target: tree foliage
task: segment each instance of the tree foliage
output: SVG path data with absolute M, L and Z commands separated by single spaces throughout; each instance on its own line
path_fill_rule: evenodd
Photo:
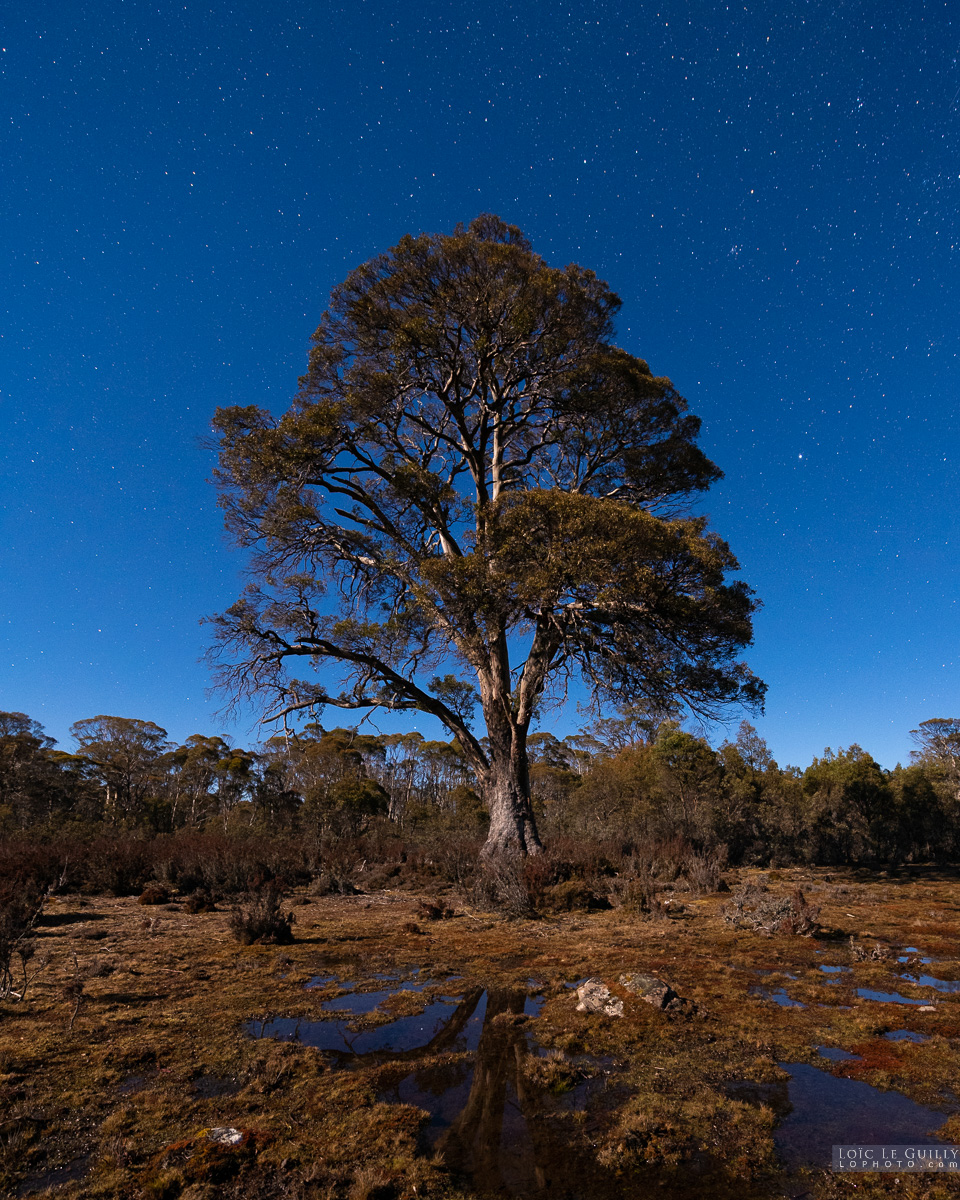
M 279 419 L 256 407 L 219 409 L 214 424 L 220 440 L 219 482 L 229 527 L 252 555 L 253 583 L 238 603 L 215 620 L 225 687 L 269 706 L 268 720 L 323 707 L 417 709 L 439 718 L 463 746 L 495 816 L 490 838 L 528 851 L 539 846 L 529 802 L 525 740 L 551 679 L 581 675 L 599 700 L 713 714 L 730 703 L 760 705 L 764 687 L 737 657 L 750 640 L 754 600 L 746 584 L 726 578 L 738 566 L 727 545 L 698 518 L 683 515 L 686 503 L 721 475 L 695 444 L 700 424 L 670 383 L 610 341 L 619 299 L 588 269 L 548 267 L 516 229 L 485 215 L 451 235 L 412 236 L 357 269 L 330 296 L 294 406 Z M 487 734 L 485 742 L 471 727 L 474 703 L 480 703 Z M 329 687 L 330 668 L 340 673 L 340 690 Z
M 917 730 L 910 731 L 918 749 L 911 754 L 913 760 L 933 768 L 944 789 L 952 796 L 960 808 L 960 718 L 933 718 L 922 722 Z
M 341 863 L 332 873 L 342 878 L 344 862 L 369 862 L 385 881 L 396 875 L 383 856 L 445 872 L 461 884 L 475 867 L 477 840 L 487 827 L 479 781 L 457 740 L 426 740 L 418 731 L 381 735 L 311 724 L 290 737 L 275 736 L 256 748 L 232 747 L 223 738 L 192 735 L 184 744 L 146 756 L 142 800 L 123 810 L 111 774 L 82 755 L 59 751 L 38 723 L 21 713 L 0 713 L 0 833 L 9 846 L 0 874 L 12 863 L 33 862 L 48 883 L 56 875 L 126 894 L 149 878 L 149 839 L 158 833 L 178 835 L 156 838 L 158 879 L 193 889 L 209 875 L 241 885 L 257 873 L 255 844 L 266 835 L 289 837 L 311 863 Z M 960 853 L 960 813 L 940 757 L 923 754 L 911 766 L 885 771 L 860 747 L 825 752 L 806 769 L 778 766 L 758 731 L 743 721 L 735 739 L 714 747 L 668 720 L 648 730 L 646 716 L 634 710 L 563 738 L 544 732 L 530 735 L 528 750 L 532 807 L 553 856 L 588 857 L 601 872 L 620 859 L 655 864 L 667 879 L 683 860 L 734 864 L 954 862 Z M 225 857 L 197 868 L 197 854 Z

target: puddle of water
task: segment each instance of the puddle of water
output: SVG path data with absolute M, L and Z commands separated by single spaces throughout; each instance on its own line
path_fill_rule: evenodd
M 583 985 L 590 977 L 582 977 L 574 981 L 565 983 L 564 986 L 569 989 L 576 989 Z
M 883 1035 L 886 1039 L 893 1041 L 908 1041 L 917 1043 L 921 1043 L 929 1040 L 929 1036 L 903 1029 L 888 1032 Z
M 828 985 L 837 985 L 841 983 L 843 974 L 851 971 L 851 968 L 847 966 L 835 966 L 821 965 L 819 969 L 830 976 L 823 982 Z
M 570 1179 L 581 1177 L 591 1166 L 579 1160 L 579 1142 L 555 1118 L 561 1111 L 586 1109 L 600 1095 L 617 1064 L 583 1055 L 562 1060 L 574 1070 L 574 1085 L 558 1096 L 549 1091 L 549 1068 L 545 1078 L 529 1071 L 531 1054 L 549 1056 L 533 1040 L 529 1021 L 540 1014 L 546 998 L 519 988 L 485 991 L 475 986 L 456 999 L 441 998 L 427 1005 L 424 1013 L 397 1019 L 375 1029 L 354 1031 L 345 1020 L 310 1021 L 281 1018 L 246 1024 L 250 1034 L 298 1041 L 335 1054 L 343 1066 L 368 1062 L 384 1065 L 406 1064 L 379 1096 L 382 1101 L 414 1105 L 429 1114 L 421 1133 L 424 1148 L 441 1153 L 450 1170 L 469 1181 L 471 1193 L 505 1195 L 564 1194 Z
M 926 974 L 915 976 L 904 974 L 899 977 L 908 982 L 921 986 L 933 987 L 938 991 L 951 994 L 960 993 L 960 980 L 945 980 Z
M 192 1080 L 191 1087 L 198 1096 L 209 1099 L 235 1095 L 239 1090 L 239 1083 L 233 1078 L 211 1074 L 204 1074 Z
M 322 1003 L 321 1008 L 325 1011 L 339 1011 L 348 1012 L 356 1016 L 370 1013 L 388 998 L 402 991 L 419 993 L 436 981 L 427 980 L 420 983 L 405 981 L 393 987 L 371 992 L 360 992 L 335 997 Z
M 54 1168 L 43 1173 L 32 1175 L 23 1181 L 12 1194 L 16 1197 L 25 1197 L 49 1190 L 82 1179 L 86 1174 L 93 1157 L 91 1152 L 60 1168 Z
M 883 1092 L 864 1082 L 837 1077 L 824 1070 L 803 1063 L 780 1063 L 792 1078 L 780 1086 L 784 1091 L 778 1098 L 785 1114 L 774 1134 L 775 1147 L 787 1167 L 814 1166 L 829 1169 L 833 1144 L 897 1144 L 932 1145 L 945 1144 L 934 1133 L 946 1121 L 946 1114 L 920 1105 L 897 1092 Z
M 470 1049 L 468 1031 L 458 1027 L 450 1037 L 445 1037 L 455 1026 L 454 1017 L 470 1000 L 469 996 L 459 1003 L 440 1000 L 427 1005 L 421 1013 L 399 1018 L 377 1028 L 358 1031 L 350 1029 L 348 1021 L 333 1019 L 318 1021 L 279 1017 L 263 1022 L 251 1021 L 246 1024 L 247 1033 L 255 1037 L 265 1037 L 296 1042 L 339 1055 L 353 1057 L 379 1052 L 398 1053 L 419 1050 L 432 1052 L 435 1043 L 442 1043 L 442 1049 Z M 472 1008 L 465 1016 L 463 1025 L 468 1027 L 475 1008 L 482 1021 L 482 1003 L 479 990 L 472 992 Z
M 558 1098 L 551 1097 L 542 1084 L 532 1082 L 523 1069 L 530 1053 L 546 1058 L 550 1053 L 532 1044 L 528 1025 L 496 1017 L 538 1015 L 544 998 L 528 996 L 518 990 L 484 993 L 485 1012 L 478 1019 L 480 1031 L 471 1060 L 461 1058 L 452 1062 L 416 1069 L 381 1094 L 380 1100 L 412 1104 L 430 1114 L 420 1136 L 431 1151 L 441 1153 L 451 1171 L 470 1180 L 472 1193 L 501 1195 L 564 1194 L 569 1180 L 583 1173 L 572 1167 L 569 1131 L 551 1126 L 549 1113 L 570 1108 L 581 1110 L 606 1084 L 614 1060 L 603 1061 L 584 1054 L 563 1063 L 592 1073 Z
M 314 976 L 305 984 L 306 990 L 319 989 L 338 982 L 338 977 L 335 975 L 327 975 L 325 976 Z M 356 986 L 354 980 L 342 983 L 338 983 L 340 987 L 349 988 Z
M 527 996 L 525 999 L 523 1009 L 524 1014 L 531 1017 L 535 1017 L 539 1016 L 545 1001 L 545 997 L 541 996 Z
M 857 988 L 856 995 L 861 998 L 878 1002 L 920 1006 L 930 1003 L 925 999 L 914 999 L 905 997 L 897 993 L 882 992 L 864 988 Z
M 756 986 L 752 986 L 747 989 L 749 995 L 772 1001 L 781 1007 L 805 1009 L 806 1005 L 789 997 L 784 988 L 772 990 Z
M 116 1090 L 118 1095 L 131 1095 L 143 1090 L 146 1086 L 147 1080 L 145 1076 L 137 1075 L 130 1075 L 117 1086 Z
M 839 1047 L 819 1046 L 817 1049 L 819 1055 L 832 1061 L 861 1061 L 861 1057 L 853 1054 Z
M 454 1051 L 472 1052 L 476 1050 L 486 1013 L 487 993 L 477 988 L 460 997 L 444 996 L 426 1006 L 423 1012 L 398 1018 L 376 1028 L 357 1031 L 350 1028 L 350 1020 L 335 1018 L 321 1021 L 276 1017 L 263 1022 L 249 1021 L 245 1027 L 248 1034 L 255 1037 L 293 1041 L 342 1056 L 359 1057 L 367 1054 Z M 322 1005 L 324 1009 L 346 1009 L 354 1016 L 372 1011 L 379 1002 L 400 989 L 382 991 L 337 998 Z M 522 1001 L 514 1011 L 533 1017 L 538 1017 L 546 998 L 517 992 Z M 427 980 L 420 984 L 409 984 L 409 990 L 420 992 L 434 981 Z

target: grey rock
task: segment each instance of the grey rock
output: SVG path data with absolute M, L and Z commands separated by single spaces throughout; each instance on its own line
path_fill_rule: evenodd
M 224 1145 L 237 1145 L 242 1139 L 243 1135 L 241 1131 L 232 1127 L 215 1127 L 207 1130 L 207 1135 L 210 1140 L 216 1143 Z
M 672 1001 L 680 999 L 670 985 L 652 975 L 639 972 L 623 973 L 619 979 L 619 983 L 627 990 L 660 1010 L 665 1009 Z
M 598 980 L 588 978 L 577 990 L 578 1003 L 577 1012 L 595 1012 L 614 1017 L 622 1017 L 624 1009 L 623 1001 L 613 996 L 608 987 Z

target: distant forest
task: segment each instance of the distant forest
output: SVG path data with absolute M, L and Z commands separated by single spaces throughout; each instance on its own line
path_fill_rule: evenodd
M 135 890 L 156 873 L 150 866 L 160 847 L 199 836 L 216 842 L 283 843 L 306 871 L 348 879 L 362 866 L 366 884 L 401 877 L 409 867 L 438 881 L 462 882 L 474 865 L 488 820 L 468 765 L 456 742 L 428 740 L 415 732 L 386 735 L 310 725 L 295 735 L 274 737 L 253 749 L 234 747 L 221 738 L 197 734 L 177 746 L 158 725 L 142 720 L 98 715 L 72 725 L 76 751 L 61 751 L 38 723 L 20 712 L 1 712 L 0 717 L 0 832 L 7 844 L 55 847 L 68 869 L 88 876 L 96 859 L 107 876 L 80 881 L 117 890 Z M 632 715 L 600 721 L 592 730 L 560 739 L 543 731 L 529 738 L 529 772 L 536 814 L 549 854 L 622 862 L 628 856 L 737 865 L 909 863 L 960 859 L 960 719 L 929 719 L 915 731 L 912 764 L 885 771 L 858 745 L 826 752 L 805 768 L 779 766 L 749 723 L 716 749 L 672 720 L 658 723 Z M 109 843 L 127 846 L 131 878 L 124 884 L 90 847 Z

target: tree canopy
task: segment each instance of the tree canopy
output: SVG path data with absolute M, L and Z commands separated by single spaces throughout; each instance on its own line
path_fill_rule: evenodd
M 727 544 L 686 510 L 690 499 L 722 474 L 695 444 L 701 424 L 669 381 L 611 342 L 618 297 L 588 269 L 548 267 L 516 228 L 486 214 L 451 234 L 411 237 L 356 269 L 334 291 L 314 337 L 308 368 L 291 409 L 279 418 L 256 406 L 219 409 L 214 422 L 220 445 L 219 483 L 228 526 L 251 554 L 252 582 L 239 602 L 216 619 L 221 683 L 239 697 L 256 698 L 274 721 L 324 708 L 415 710 L 434 715 L 453 733 L 476 773 L 491 813 L 490 847 L 534 851 L 539 846 L 530 803 L 525 739 L 551 684 L 579 676 L 600 702 L 714 716 L 731 703 L 760 707 L 765 687 L 738 657 L 751 640 L 755 599 L 744 582 L 726 578 L 739 567 Z M 473 728 L 476 705 L 480 705 L 487 738 Z

